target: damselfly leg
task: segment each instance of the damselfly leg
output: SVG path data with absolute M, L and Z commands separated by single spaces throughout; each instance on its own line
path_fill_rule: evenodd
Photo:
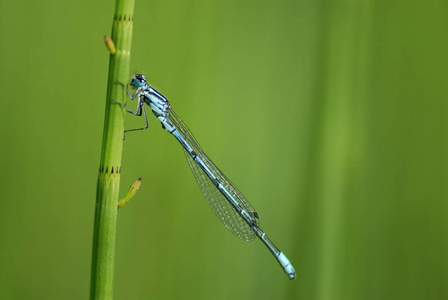
M 118 104 L 127 110 L 125 111 L 136 116 L 142 116 L 142 111 L 143 113 L 146 125 L 145 127 L 130 129 L 124 131 L 123 141 L 124 139 L 125 141 L 126 133 L 129 132 L 134 131 L 145 130 L 149 128 L 149 123 L 148 119 L 144 105 L 144 101 L 139 97 L 137 103 L 137 109 L 134 111 L 126 106 L 126 104 L 113 100 L 112 99 L 112 103 Z M 138 97 L 141 92 L 141 88 L 137 88 L 136 92 L 133 94 L 129 91 L 126 85 L 120 82 L 116 82 L 122 85 L 127 94 L 131 100 L 133 100 L 137 97 Z

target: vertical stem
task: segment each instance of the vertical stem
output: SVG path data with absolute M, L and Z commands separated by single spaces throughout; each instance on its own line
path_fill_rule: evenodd
M 123 103 L 123 88 L 117 82 L 126 82 L 129 76 L 130 56 L 133 22 L 134 0 L 116 0 L 116 4 L 111 36 L 116 48 L 116 53 L 110 57 L 106 106 L 101 156 L 97 187 L 92 258 L 91 285 L 90 299 L 113 299 L 113 279 L 117 212 L 117 208 L 120 180 L 124 125 L 124 115 L 122 107 L 113 103 L 112 100 Z

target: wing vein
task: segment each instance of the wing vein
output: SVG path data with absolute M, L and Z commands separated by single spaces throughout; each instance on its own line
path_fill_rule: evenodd
M 197 165 L 188 152 L 184 149 L 185 154 L 189 165 L 202 192 L 211 208 L 227 229 L 240 238 L 246 241 L 254 240 L 255 234 L 252 229 L 221 193 L 211 181 L 205 172 Z M 204 152 L 184 122 L 170 109 L 168 118 L 176 127 L 178 131 L 181 135 L 188 143 L 221 183 L 240 204 L 252 217 L 259 226 L 259 221 L 258 216 L 254 209 L 243 195 L 224 175 Z

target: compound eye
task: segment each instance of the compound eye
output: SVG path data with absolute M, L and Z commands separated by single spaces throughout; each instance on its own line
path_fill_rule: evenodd
M 144 75 L 140 74 L 136 77 L 138 78 L 140 82 L 145 82 L 146 81 L 146 77 Z

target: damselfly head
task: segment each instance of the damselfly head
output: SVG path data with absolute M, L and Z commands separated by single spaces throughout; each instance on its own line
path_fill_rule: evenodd
M 130 83 L 131 86 L 136 88 L 141 87 L 146 85 L 146 79 L 145 75 L 141 74 L 135 74 L 132 79 Z

